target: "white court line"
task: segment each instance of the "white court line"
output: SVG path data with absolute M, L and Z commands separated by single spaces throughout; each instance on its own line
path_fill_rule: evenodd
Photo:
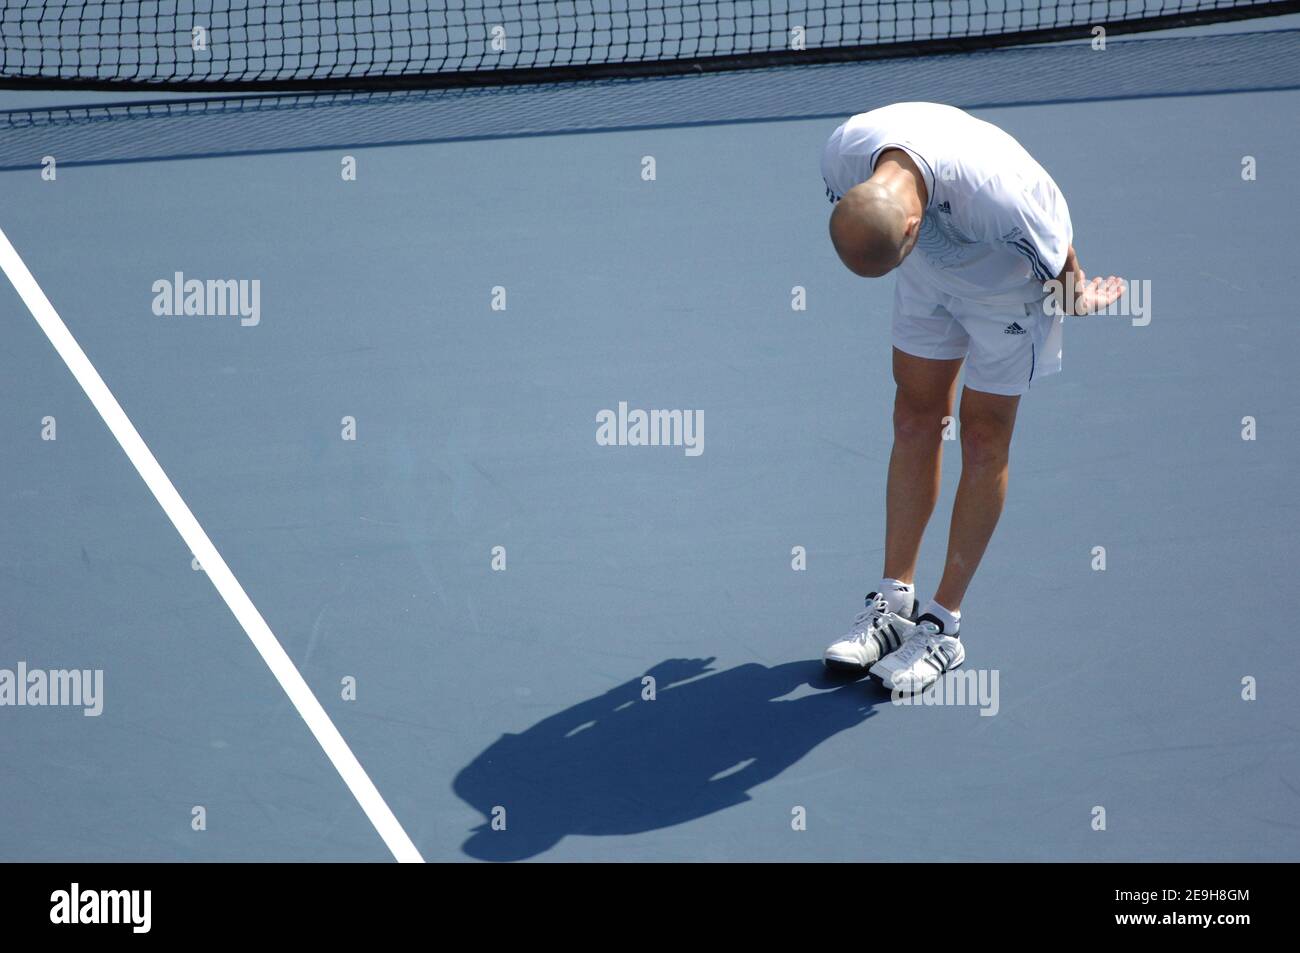
M 4 232 L 0 228 L 0 265 L 31 313 L 94 406 L 263 659 L 396 859 L 402 862 L 423 862 L 419 853 L 365 771 L 153 455 L 109 389 L 37 283 Z

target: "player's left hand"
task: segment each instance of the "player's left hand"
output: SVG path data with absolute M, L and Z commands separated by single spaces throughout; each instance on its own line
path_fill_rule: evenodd
M 1121 297 L 1127 288 L 1124 279 L 1114 276 L 1109 276 L 1104 278 L 1098 277 L 1088 280 L 1084 278 L 1081 288 L 1076 296 L 1074 312 L 1077 315 L 1091 314 L 1103 309 Z

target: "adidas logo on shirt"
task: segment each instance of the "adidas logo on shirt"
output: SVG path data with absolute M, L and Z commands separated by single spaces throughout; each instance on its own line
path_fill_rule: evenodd
M 1017 323 L 1013 322 L 1012 324 L 1008 325 L 1004 331 L 1005 334 L 1017 335 L 1024 334 L 1027 332 Z

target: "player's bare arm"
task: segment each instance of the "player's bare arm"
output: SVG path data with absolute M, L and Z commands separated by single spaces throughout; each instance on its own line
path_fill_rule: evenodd
M 1089 281 L 1078 260 L 1075 249 L 1070 245 L 1065 264 L 1056 279 L 1057 285 L 1061 290 L 1061 297 L 1066 315 L 1084 315 L 1093 313 L 1106 307 L 1123 295 L 1125 288 L 1123 280 L 1115 276 L 1097 277 Z

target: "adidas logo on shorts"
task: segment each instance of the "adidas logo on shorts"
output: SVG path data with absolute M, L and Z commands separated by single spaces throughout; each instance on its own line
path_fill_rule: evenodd
M 1010 334 L 1017 335 L 1024 334 L 1027 332 L 1017 323 L 1013 322 L 1012 324 L 1008 325 L 1004 331 L 1005 334 Z

